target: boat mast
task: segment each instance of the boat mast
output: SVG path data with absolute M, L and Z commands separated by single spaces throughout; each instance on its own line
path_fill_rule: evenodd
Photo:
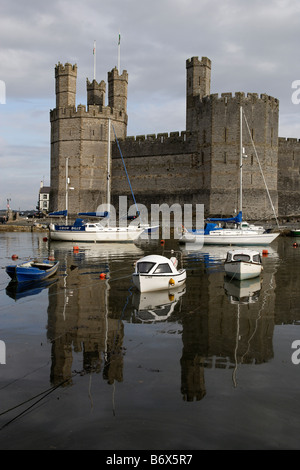
M 111 136 L 110 138 L 111 128 L 111 122 L 109 118 L 108 120 L 108 135 L 107 154 L 107 211 L 110 212 L 110 200 L 111 196 L 110 191 L 110 144 Z M 110 213 L 108 216 L 108 224 L 109 226 L 109 221 Z
M 240 195 L 239 199 L 240 205 L 240 210 L 242 213 L 242 172 L 243 160 L 242 162 L 243 156 L 243 151 L 242 132 L 242 115 L 243 111 L 241 105 L 240 108 Z
M 68 162 L 69 158 L 67 156 L 66 159 L 66 164 L 65 162 L 66 168 L 66 198 L 65 202 L 66 216 L 65 224 L 68 225 L 68 186 L 69 182 L 68 173 Z

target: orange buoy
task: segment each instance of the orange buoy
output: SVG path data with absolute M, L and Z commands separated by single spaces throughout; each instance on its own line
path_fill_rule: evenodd
M 174 286 L 175 284 L 174 278 L 173 280 L 172 277 L 169 281 L 170 286 Z
M 298 243 L 294 242 L 293 245 L 293 247 L 297 247 L 298 245 Z
M 79 247 L 78 246 L 74 246 L 73 248 L 73 252 L 78 252 L 79 251 Z
M 263 256 L 267 256 L 268 254 L 268 250 L 267 249 L 263 249 L 262 252 Z
M 18 259 L 18 255 L 14 254 L 12 256 L 13 261 L 14 259 Z
M 55 260 L 54 256 L 49 256 L 48 259 L 50 261 L 54 261 Z
M 100 275 L 100 279 L 105 279 L 106 278 L 106 274 L 105 273 L 101 273 Z
M 166 244 L 165 243 L 164 239 L 163 241 L 162 239 L 160 243 L 162 244 L 160 245 L 162 245 Z

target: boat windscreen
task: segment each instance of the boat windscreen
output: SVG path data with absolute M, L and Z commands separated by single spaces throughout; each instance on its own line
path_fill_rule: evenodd
M 159 264 L 157 268 L 155 269 L 154 273 L 172 273 L 172 271 L 168 263 L 161 263 L 163 264 Z
M 250 256 L 246 254 L 236 254 L 233 256 L 233 260 L 236 261 L 240 261 L 249 262 L 250 260 Z
M 152 268 L 156 263 L 150 262 L 144 262 L 140 261 L 142 262 L 137 263 L 137 272 L 140 273 L 149 273 Z

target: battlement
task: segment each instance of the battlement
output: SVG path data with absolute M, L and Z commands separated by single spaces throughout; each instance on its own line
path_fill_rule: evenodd
M 211 61 L 210 59 L 206 57 L 202 57 L 200 62 L 198 56 L 195 56 L 186 60 L 186 68 L 194 67 L 195 66 L 206 66 L 210 68 L 211 68 Z
M 126 113 L 117 109 L 113 109 L 108 106 L 88 105 L 88 109 L 85 105 L 79 104 L 78 107 L 74 106 L 55 108 L 50 111 L 50 122 L 54 121 L 58 119 L 67 119 L 79 117 L 94 118 L 103 118 L 107 119 L 110 118 L 117 121 L 121 121 L 123 120 L 127 122 L 127 117 Z
M 279 137 L 278 139 L 278 143 L 281 145 L 292 145 L 299 144 L 300 146 L 300 139 L 294 138 L 287 138 Z
M 145 135 L 129 136 L 125 138 L 125 142 L 151 142 L 155 143 L 174 142 L 182 143 L 187 141 L 191 135 L 191 132 L 187 131 L 182 131 L 181 133 L 177 132 L 170 132 L 170 134 L 166 133 L 151 134 Z
M 98 83 L 94 78 L 92 82 L 91 83 L 87 77 L 86 81 L 87 85 L 87 89 L 98 89 L 105 92 L 106 88 L 106 84 L 104 80 Z
M 64 65 L 59 62 L 58 63 L 55 67 L 55 77 L 60 74 L 77 74 L 77 64 L 71 65 L 73 64 L 67 63 Z
M 115 67 L 109 72 L 108 73 L 108 81 L 115 80 L 113 79 L 125 80 L 127 83 L 128 81 L 128 74 L 126 70 L 123 70 L 122 74 L 120 75 L 118 70 L 117 67 Z
M 230 92 L 226 93 L 221 93 L 220 95 L 217 93 L 208 95 L 203 97 L 202 102 L 207 103 L 217 101 L 223 102 L 226 104 L 229 100 L 234 101 L 232 100 L 241 101 L 246 101 L 254 103 L 260 101 L 267 102 L 279 105 L 279 101 L 278 99 L 266 94 L 250 93 L 245 94 L 244 92 L 237 92 L 233 93 Z

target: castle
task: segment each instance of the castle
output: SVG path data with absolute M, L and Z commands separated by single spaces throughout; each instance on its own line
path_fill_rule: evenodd
M 56 108 L 50 111 L 51 133 L 51 179 L 50 210 L 65 210 L 66 180 L 66 161 L 68 161 L 68 173 L 73 189 L 69 194 L 69 213 L 75 215 L 79 212 L 94 211 L 102 203 L 106 203 L 107 176 L 108 124 L 110 118 L 120 145 L 137 203 L 143 204 L 149 209 L 152 204 L 204 204 L 205 216 L 231 216 L 238 210 L 240 134 L 239 111 L 242 106 L 248 124 L 243 126 L 243 142 L 247 155 L 243 162 L 243 214 L 246 219 L 272 219 L 273 214 L 266 186 L 277 215 L 284 217 L 299 215 L 300 191 L 300 140 L 278 138 L 279 100 L 265 94 L 247 93 L 234 93 L 210 94 L 211 72 L 211 61 L 205 57 L 193 57 L 186 61 L 186 130 L 181 132 L 162 133 L 154 135 L 127 137 L 127 98 L 128 76 L 127 70 L 120 74 L 116 67 L 108 75 L 108 105 L 105 104 L 106 82 L 87 81 L 87 105 L 76 105 L 77 65 L 58 63 L 55 68 L 56 96 Z M 118 148 L 111 132 L 111 202 L 117 208 L 119 196 L 127 195 L 130 201 L 131 193 Z

